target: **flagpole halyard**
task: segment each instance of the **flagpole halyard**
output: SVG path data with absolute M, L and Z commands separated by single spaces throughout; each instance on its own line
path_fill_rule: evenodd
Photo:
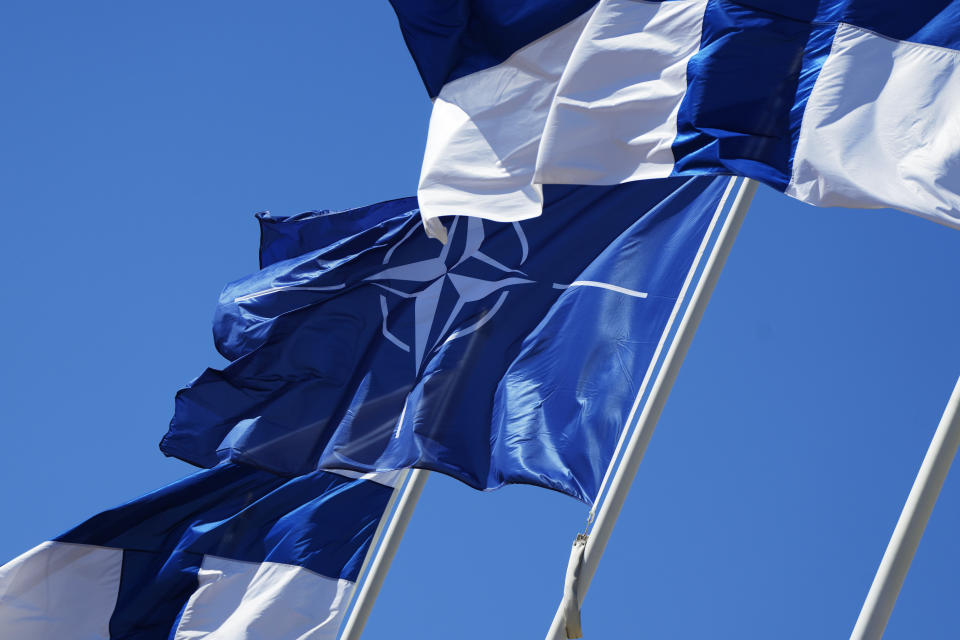
M 390 520 L 381 544 L 373 559 L 367 576 L 363 580 L 355 602 L 339 640 L 359 640 L 400 543 L 426 482 L 429 471 L 422 469 L 414 469 L 409 473 L 407 481 L 400 496 L 397 508 L 392 516 L 385 514 Z
M 756 190 L 759 183 L 750 179 L 744 179 L 698 282 L 659 372 L 628 443 L 620 465 L 610 481 L 610 485 L 586 543 L 575 594 L 578 605 L 582 603 L 598 565 L 631 485 L 686 354 Z M 557 611 L 547 635 L 547 640 L 562 640 L 566 636 L 564 609 L 562 605 Z
M 958 379 L 904 506 L 865 601 L 851 636 L 851 640 L 879 640 L 882 636 L 922 536 L 948 472 L 960 445 L 960 379 Z

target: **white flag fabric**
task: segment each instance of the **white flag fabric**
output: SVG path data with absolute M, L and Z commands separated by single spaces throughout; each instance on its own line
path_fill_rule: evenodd
M 421 3 L 414 0 L 393 0 L 406 39 L 434 101 L 418 195 L 425 221 L 451 213 L 506 221 L 540 216 L 544 184 L 612 185 L 640 179 L 699 174 L 730 174 L 751 177 L 810 204 L 867 208 L 893 207 L 960 229 L 960 3 L 956 0 L 925 0 L 915 3 L 869 0 L 813 1 L 643 0 L 475 2 Z

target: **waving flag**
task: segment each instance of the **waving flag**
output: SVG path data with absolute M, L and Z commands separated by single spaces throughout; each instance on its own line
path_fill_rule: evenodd
M 368 548 L 393 489 L 376 481 L 320 472 L 290 479 L 227 461 L 120 507 L 98 515 L 56 539 L 39 546 L 0 567 L 0 626 L 4 637 L 37 640 L 141 638 L 179 640 L 196 638 L 265 640 L 334 639 Z
M 602 0 L 597 3 L 573 0 L 458 0 L 444 3 L 392 0 L 404 35 L 434 103 L 418 194 L 425 221 L 453 213 L 511 222 L 541 215 L 543 184 L 611 184 L 676 175 L 723 174 L 749 176 L 810 204 L 871 208 L 894 207 L 960 229 L 960 0 L 923 0 L 909 3 L 872 0 L 743 0 Z
M 449 240 L 445 246 L 424 236 L 415 199 L 404 199 L 340 213 L 312 213 L 285 219 L 262 216 L 262 271 L 226 286 L 213 326 L 217 349 L 232 362 L 222 370 L 209 369 L 177 396 L 175 416 L 160 447 L 165 453 L 204 467 L 228 458 L 290 475 L 331 468 L 365 471 L 417 467 L 448 473 L 476 488 L 489 489 L 508 483 L 528 483 L 552 488 L 592 502 L 650 361 L 728 181 L 693 177 L 607 187 L 556 188 L 547 192 L 548 216 L 520 223 L 499 223 L 464 217 L 448 220 Z

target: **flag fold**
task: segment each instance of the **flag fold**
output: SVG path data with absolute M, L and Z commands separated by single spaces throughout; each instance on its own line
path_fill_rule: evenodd
M 227 461 L 112 510 L 100 514 L 50 542 L 46 542 L 0 567 L 0 625 L 5 637 L 50 640 L 72 638 L 187 640 L 201 637 L 209 639 L 292 640 L 305 637 L 334 640 L 365 556 L 393 489 L 379 482 L 318 471 L 292 479 Z
M 499 223 L 466 217 L 446 219 L 451 239 L 445 246 L 423 235 L 416 199 L 404 199 L 340 213 L 318 212 L 285 218 L 262 215 L 262 270 L 225 287 L 214 321 L 216 348 L 231 361 L 223 370 L 209 369 L 177 395 L 175 414 L 160 448 L 167 454 L 207 468 L 228 458 L 292 476 L 319 468 L 370 471 L 418 467 L 447 473 L 478 489 L 491 489 L 507 483 L 526 483 L 552 488 L 587 502 L 592 501 L 674 304 L 727 183 L 695 177 L 607 187 L 550 188 L 545 195 L 550 215 L 523 223 Z
M 536 217 L 543 211 L 543 184 L 610 184 L 679 175 L 739 175 L 755 179 L 813 205 L 900 209 L 960 229 L 960 41 L 960 0 L 923 0 L 911 3 L 870 0 L 664 0 L 602 0 L 597 3 L 481 0 L 434 3 L 392 0 L 408 45 L 434 102 L 418 193 L 425 220 L 452 213 L 509 221 Z

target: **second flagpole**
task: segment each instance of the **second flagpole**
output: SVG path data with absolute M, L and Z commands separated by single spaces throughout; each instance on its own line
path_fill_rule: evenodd
M 339 640 L 359 640 L 400 543 L 426 482 L 429 471 L 422 469 L 414 469 L 410 473 L 401 493 L 396 510 L 392 515 L 385 514 L 390 520 L 381 544 L 372 561 L 369 571 L 363 581 L 360 590 Z
M 904 506 L 851 636 L 851 640 L 879 640 L 883 634 L 946 477 L 960 445 L 960 379 L 958 379 Z
M 584 548 L 577 578 L 575 598 L 577 608 L 582 603 L 599 563 L 657 423 L 708 302 L 758 186 L 756 181 L 744 179 L 689 302 L 686 313 L 682 319 L 625 450 L 621 463 L 614 474 Z M 558 609 L 547 635 L 547 640 L 561 640 L 565 638 L 566 609 L 563 602 Z

